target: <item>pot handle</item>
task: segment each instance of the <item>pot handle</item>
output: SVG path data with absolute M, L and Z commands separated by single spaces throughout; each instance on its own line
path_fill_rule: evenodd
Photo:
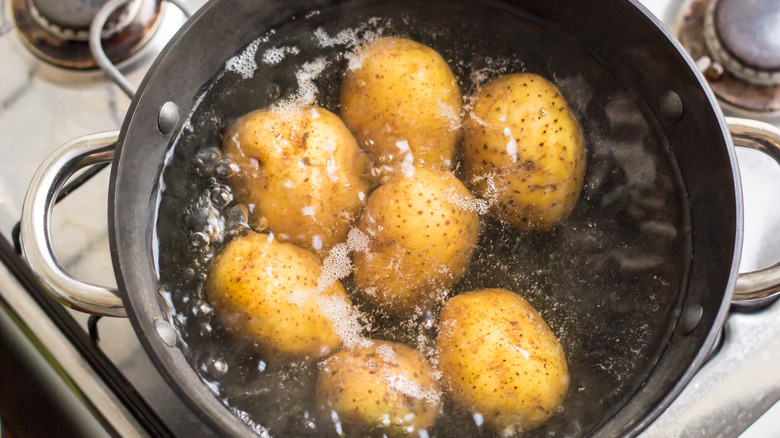
M 780 261 L 770 267 L 751 272 L 739 274 L 732 300 L 733 304 L 746 307 L 758 306 L 780 295 Z M 758 150 L 773 158 L 780 165 L 780 129 L 767 123 L 746 119 L 727 117 L 727 123 L 735 146 L 743 147 Z
M 55 202 L 62 187 L 73 174 L 82 168 L 112 160 L 119 131 L 110 131 L 83 136 L 70 141 L 57 149 L 48 157 L 36 172 L 27 191 L 23 205 L 21 223 L 21 244 L 23 254 L 32 270 L 46 290 L 59 302 L 76 310 L 103 316 L 125 317 L 126 313 L 122 300 L 117 290 L 76 280 L 64 271 L 53 252 L 50 230 L 51 215 Z

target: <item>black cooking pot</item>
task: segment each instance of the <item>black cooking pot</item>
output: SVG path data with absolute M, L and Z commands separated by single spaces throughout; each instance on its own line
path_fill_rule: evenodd
M 31 267 L 51 294 L 70 307 L 97 314 L 130 317 L 141 341 L 159 370 L 184 400 L 211 426 L 226 435 L 252 435 L 252 428 L 218 400 L 189 363 L 183 350 L 166 298 L 159 293 L 158 254 L 156 228 L 162 173 L 187 115 L 195 110 L 203 95 L 230 58 L 262 34 L 317 11 L 380 7 L 379 1 L 273 0 L 216 0 L 203 7 L 171 41 L 148 72 L 135 97 L 120 132 L 97 134 L 69 142 L 49 157 L 35 176 L 24 204 L 22 227 L 23 251 Z M 592 432 L 602 436 L 637 435 L 667 408 L 708 357 L 726 318 L 736 286 L 740 301 L 756 303 L 767 299 L 778 290 L 780 266 L 737 278 L 742 237 L 741 192 L 733 143 L 767 152 L 780 162 L 780 133 L 770 125 L 740 120 L 725 121 L 709 89 L 693 63 L 661 23 L 632 0 L 572 1 L 568 0 L 450 3 L 450 10 L 435 2 L 408 0 L 402 6 L 422 17 L 451 14 L 476 22 L 473 32 L 490 32 L 491 14 L 516 14 L 560 31 L 586 45 L 595 58 L 614 69 L 633 92 L 636 101 L 652 124 L 651 131 L 679 174 L 686 248 L 691 256 L 680 268 L 679 294 L 663 327 L 656 360 L 631 386 L 632 392 L 617 405 L 603 406 L 603 420 Z M 65 274 L 50 251 L 49 219 L 54 199 L 67 178 L 83 166 L 113 160 L 109 201 L 110 242 L 119 292 L 80 282 Z M 545 44 L 544 40 L 521 42 L 525 44 Z

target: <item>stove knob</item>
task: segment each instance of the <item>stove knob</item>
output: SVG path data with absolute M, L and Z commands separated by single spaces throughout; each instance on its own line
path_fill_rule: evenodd
M 752 84 L 762 86 L 780 86 L 780 2 L 776 0 L 715 0 L 710 3 L 704 18 L 704 37 L 705 43 L 715 62 L 719 63 L 731 74 Z

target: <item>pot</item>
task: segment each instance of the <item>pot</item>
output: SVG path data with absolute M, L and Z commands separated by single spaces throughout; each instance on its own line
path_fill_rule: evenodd
M 156 227 L 163 172 L 188 116 L 194 112 L 228 60 L 260 35 L 313 12 L 340 8 L 381 7 L 381 2 L 215 0 L 202 8 L 171 41 L 151 67 L 134 98 L 120 131 L 95 134 L 71 141 L 53 153 L 34 176 L 24 204 L 21 233 L 24 255 L 41 282 L 60 302 L 75 309 L 101 315 L 128 316 L 148 354 L 171 386 L 209 425 L 226 436 L 251 435 L 260 429 L 220 402 L 191 365 L 164 291 L 160 289 Z M 666 409 L 706 360 L 716 342 L 731 304 L 756 305 L 774 297 L 780 289 L 780 264 L 758 272 L 738 275 L 743 223 L 740 184 L 733 145 L 759 149 L 780 162 L 780 132 L 769 124 L 723 117 L 710 90 L 692 62 L 660 22 L 632 0 L 572 2 L 566 0 L 489 2 L 445 7 L 432 2 L 409 0 L 405 6 L 425 18 L 435 11 L 483 24 L 491 23 L 497 11 L 518 11 L 532 22 L 541 23 L 577 39 L 598 60 L 614 70 L 633 93 L 641 110 L 652 122 L 650 128 L 681 179 L 683 239 L 690 256 L 679 265 L 679 292 L 659 332 L 664 335 L 651 347 L 657 354 L 651 364 L 629 385 L 631 389 L 620 400 L 600 408 L 599 424 L 580 432 L 608 436 L 637 435 Z M 67 179 L 82 167 L 109 161 L 113 163 L 109 199 L 109 235 L 118 291 L 83 283 L 63 272 L 51 250 L 49 219 L 57 194 Z

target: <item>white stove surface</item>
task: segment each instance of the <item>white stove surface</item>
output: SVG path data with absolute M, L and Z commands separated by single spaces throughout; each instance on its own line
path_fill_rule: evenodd
M 75 137 L 93 132 L 118 129 L 130 102 L 114 84 L 104 79 L 101 73 L 64 73 L 37 60 L 22 47 L 18 37 L 10 33 L 0 38 L 0 79 L 0 156 L 14 159 L 0 159 L 0 233 L 10 238 L 11 229 L 19 217 L 25 189 L 36 168 L 54 148 Z M 724 346 L 720 353 L 703 367 L 689 386 L 660 419 L 644 433 L 642 437 L 732 437 L 741 435 L 747 438 L 780 436 L 780 405 L 769 410 L 780 398 L 780 306 L 780 302 L 758 313 L 731 315 L 727 323 Z M 52 226 L 56 251 L 63 265 L 78 279 L 111 286 L 114 282 L 107 237 L 106 212 L 108 172 L 104 171 L 56 207 Z M 780 167 L 770 159 L 752 151 L 738 151 L 738 157 L 743 180 L 745 211 L 745 239 L 741 270 L 745 272 L 773 264 L 780 258 L 780 191 L 775 184 L 780 180 Z M 101 347 L 178 435 L 206 436 L 209 431 L 176 400 L 144 353 L 128 320 L 103 318 L 100 323 Z M 172 7 L 167 10 L 162 29 L 148 48 L 148 56 L 123 69 L 135 86 L 140 82 L 152 56 L 183 21 L 183 16 Z M 685 0 L 639 0 L 674 31 L 680 10 Z M 19 286 L 0 268 L 0 298 L 19 308 L 31 308 L 29 300 L 12 292 Z M 31 316 L 22 320 L 28 327 L 38 327 L 49 335 L 41 341 L 45 348 L 57 350 L 57 336 L 46 324 Z M 7 2 L 0 0 L 0 26 L 10 22 Z M 76 383 L 88 389 L 92 383 L 74 371 Z M 87 317 L 74 313 L 75 318 L 85 322 Z M 53 106 L 57 111 L 38 111 Z M 198 6 L 203 1 L 188 2 Z M 15 111 L 5 111 L 12 104 Z

